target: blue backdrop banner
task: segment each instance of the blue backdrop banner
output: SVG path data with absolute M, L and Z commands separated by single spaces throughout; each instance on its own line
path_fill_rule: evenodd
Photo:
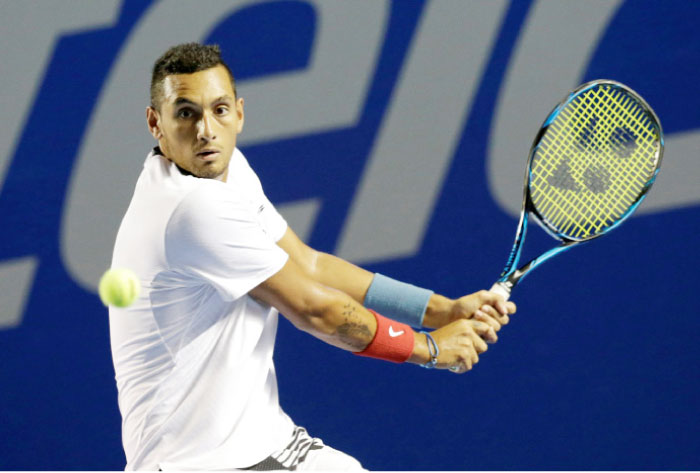
M 700 2 L 636 0 L 503 0 L 205 1 L 79 0 L 21 2 L 0 0 L 0 92 L 3 107 L 0 122 L 0 470 L 120 470 L 125 466 L 106 311 L 95 294 L 99 277 L 109 266 L 116 231 L 152 141 L 144 120 L 152 64 L 169 46 L 188 41 L 219 43 L 233 70 L 246 107 L 246 124 L 239 143 L 272 201 L 304 241 L 375 271 L 454 297 L 490 287 L 504 265 L 518 220 L 527 152 L 540 125 L 555 104 L 580 83 L 601 77 L 625 83 L 642 95 L 659 114 L 667 138 L 664 162 L 656 184 L 635 215 L 611 235 L 558 257 L 533 273 L 512 295 L 519 311 L 472 372 L 459 376 L 351 356 L 281 322 L 275 354 L 282 406 L 299 425 L 375 470 L 595 470 L 700 469 L 699 313 L 696 300 L 700 223 L 700 31 Z M 552 242 L 536 229 L 527 238 L 532 255 Z

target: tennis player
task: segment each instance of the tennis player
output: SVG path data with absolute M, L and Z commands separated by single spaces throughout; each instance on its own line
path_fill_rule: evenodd
M 111 343 L 117 383 L 127 470 L 215 470 L 220 469 L 361 471 L 359 461 L 322 443 L 293 422 L 279 407 L 275 370 L 272 358 L 279 310 L 298 328 L 330 344 L 358 355 L 464 373 L 472 368 L 516 306 L 485 290 L 453 300 L 379 274 L 371 273 L 331 255 L 312 250 L 299 239 L 264 194 L 260 181 L 235 143 L 244 123 L 244 102 L 237 94 L 233 75 L 221 57 L 219 47 L 188 43 L 171 48 L 154 64 L 146 123 L 158 145 L 149 153 L 117 235 L 112 264 L 134 270 L 143 285 L 139 299 L 127 309 L 110 308 Z M 432 332 L 415 332 L 410 326 L 434 328 Z

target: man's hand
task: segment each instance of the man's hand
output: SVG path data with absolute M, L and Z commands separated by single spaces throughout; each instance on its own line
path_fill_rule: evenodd
M 439 347 L 436 369 L 447 369 L 455 373 L 463 373 L 469 371 L 479 360 L 479 355 L 488 349 L 485 339 L 495 336 L 494 328 L 486 323 L 473 320 L 460 319 L 430 333 Z M 421 333 L 415 333 L 416 340 L 413 356 L 407 361 L 419 364 L 424 364 L 431 360 L 428 349 L 426 336 Z
M 454 300 L 435 294 L 431 298 L 424 319 L 424 326 L 432 328 L 439 328 L 461 319 L 465 319 L 475 322 L 487 323 L 495 332 L 499 331 L 501 327 L 509 322 L 509 315 L 516 312 L 516 307 L 513 302 L 507 301 L 500 295 L 489 291 L 483 290 Z M 495 342 L 497 338 L 487 332 L 485 340 L 491 343 Z

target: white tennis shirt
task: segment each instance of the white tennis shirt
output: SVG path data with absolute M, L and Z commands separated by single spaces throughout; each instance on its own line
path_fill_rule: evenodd
M 272 359 L 278 314 L 274 308 L 255 301 L 246 293 L 281 269 L 289 256 L 276 244 L 288 226 L 264 194 L 259 180 L 240 151 L 235 150 L 230 163 L 227 182 L 184 175 L 174 164 L 155 152 L 149 153 L 116 239 L 112 266 L 132 269 L 141 280 L 141 295 L 128 309 L 110 308 L 110 334 L 122 422 L 123 443 L 127 459 L 126 469 L 230 469 L 253 465 L 287 444 L 294 424 L 279 408 L 276 378 Z

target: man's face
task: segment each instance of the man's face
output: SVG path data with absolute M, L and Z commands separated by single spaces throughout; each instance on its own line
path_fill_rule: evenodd
M 180 167 L 198 177 L 218 179 L 226 181 L 229 161 L 236 144 L 237 135 L 241 132 L 244 120 L 243 99 L 236 100 L 228 72 L 223 66 L 219 65 L 212 68 L 189 74 L 168 75 L 163 81 L 163 97 L 159 112 L 150 107 L 146 111 L 150 131 L 157 140 L 164 155 Z

